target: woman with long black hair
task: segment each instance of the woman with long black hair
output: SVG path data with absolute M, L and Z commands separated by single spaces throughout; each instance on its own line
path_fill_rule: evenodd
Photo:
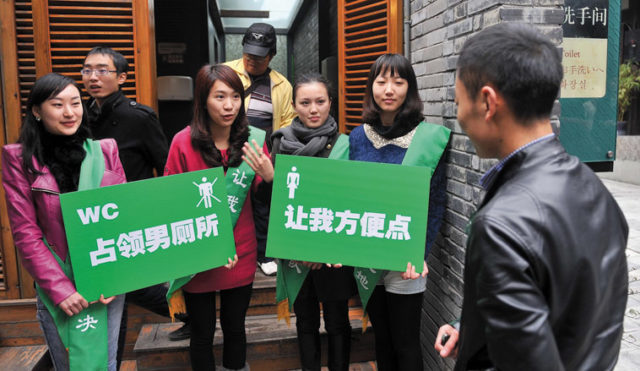
M 241 80 L 230 67 L 223 65 L 205 65 L 198 72 L 195 85 L 194 115 L 191 124 L 175 135 L 171 144 L 164 175 L 175 174 L 221 166 L 225 170 L 229 208 L 231 214 L 236 251 L 235 259 L 225 266 L 198 273 L 182 287 L 187 312 L 191 321 L 190 353 L 192 368 L 196 370 L 215 370 L 215 364 L 212 346 L 216 320 L 216 292 L 220 291 L 220 321 L 223 334 L 223 370 L 249 370 L 246 361 L 246 346 L 245 319 L 252 291 L 252 286 L 256 270 L 257 246 L 250 193 L 258 192 L 263 180 L 270 183 L 273 178 L 273 167 L 264 144 L 264 131 L 249 127 L 244 108 L 244 90 Z M 252 163 L 255 171 L 244 161 L 244 147 L 250 147 L 249 142 L 257 155 Z M 260 193 L 268 196 L 268 190 Z
M 366 306 L 376 336 L 376 357 L 379 371 L 398 370 L 407 371 L 423 369 L 420 342 L 420 329 L 422 298 L 426 288 L 427 256 L 441 225 L 445 206 L 445 173 L 441 158 L 449 139 L 450 130 L 442 126 L 423 122 L 422 105 L 418 92 L 415 74 L 409 61 L 403 56 L 396 54 L 386 54 L 379 57 L 371 67 L 367 81 L 363 109 L 364 124 L 354 129 L 350 135 L 350 159 L 355 160 L 429 167 L 432 172 L 430 187 L 426 243 L 424 257 L 425 261 L 420 274 L 415 272 L 417 268 L 408 263 L 406 272 L 379 272 L 379 280 Z M 385 197 L 394 197 L 392 193 Z
M 38 79 L 29 94 L 26 113 L 17 143 L 4 146 L 2 157 L 2 175 L 11 227 L 15 244 L 19 251 L 22 264 L 35 280 L 37 287 L 37 315 L 56 370 L 81 369 L 91 370 L 100 369 L 116 370 L 116 356 L 119 324 L 121 319 L 124 295 L 106 299 L 101 298 L 99 303 L 88 303 L 76 289 L 71 269 L 59 198 L 59 194 L 122 183 L 126 181 L 115 141 L 111 139 L 96 141 L 91 140 L 79 88 L 72 79 L 55 73 L 50 73 Z M 97 338 L 89 339 L 85 335 L 78 339 L 72 335 L 76 328 L 79 315 L 92 317 L 92 332 L 98 332 Z

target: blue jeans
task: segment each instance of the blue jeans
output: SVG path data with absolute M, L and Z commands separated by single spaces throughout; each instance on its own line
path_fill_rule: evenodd
M 55 371 L 65 371 L 69 370 L 69 361 L 68 354 L 59 336 L 56 326 L 50 313 L 38 295 L 37 300 L 37 317 L 44 335 L 54 367 Z M 108 324 L 108 371 L 117 371 L 117 363 L 116 358 L 120 323 L 122 315 L 122 311 L 124 303 L 125 295 L 119 295 L 107 306 Z

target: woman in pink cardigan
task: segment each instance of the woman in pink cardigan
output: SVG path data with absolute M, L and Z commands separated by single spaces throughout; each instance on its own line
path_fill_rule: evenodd
M 264 182 L 272 183 L 273 168 L 264 143 L 264 132 L 249 127 L 244 108 L 244 89 L 241 81 L 232 69 L 223 65 L 204 65 L 197 74 L 195 85 L 194 116 L 191 124 L 175 135 L 171 145 L 164 175 L 169 175 L 221 166 L 225 169 L 230 214 L 235 224 L 233 228 L 237 258 L 225 266 L 199 273 L 182 287 L 187 311 L 191 320 L 190 353 L 192 368 L 196 370 L 215 370 L 212 346 L 216 320 L 215 292 L 220 291 L 220 320 L 224 339 L 222 369 L 238 370 L 247 369 L 246 356 L 245 318 L 251 295 L 256 266 L 256 241 L 250 192 L 263 199 L 270 194 Z M 249 149 L 248 141 L 252 143 L 253 150 L 248 157 L 257 170 L 253 171 L 246 163 L 243 153 Z

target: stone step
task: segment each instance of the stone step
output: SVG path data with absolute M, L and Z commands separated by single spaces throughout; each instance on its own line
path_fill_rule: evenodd
M 5 347 L 0 348 L 0 369 L 4 370 L 19 371 L 48 371 L 50 366 L 50 360 L 48 356 L 46 345 L 35 345 L 33 346 L 27 346 Z
M 267 370 L 268 371 L 296 369 L 300 368 L 295 323 L 295 316 L 291 316 L 291 325 L 287 326 L 284 321 L 277 321 L 276 315 L 248 316 L 246 320 L 247 338 L 247 359 L 253 371 Z M 188 351 L 189 341 L 169 341 L 168 333 L 178 328 L 181 324 L 158 323 L 143 326 L 134 348 L 138 370 L 190 370 L 190 364 Z M 363 362 L 375 359 L 374 348 L 374 337 L 371 328 L 363 334 L 361 318 L 363 311 L 359 308 L 350 309 L 350 317 L 353 330 L 352 339 L 351 362 Z M 222 349 L 222 330 L 217 326 L 213 346 L 217 362 L 221 363 Z M 323 323 L 321 329 L 323 356 L 323 364 L 326 364 L 326 336 Z

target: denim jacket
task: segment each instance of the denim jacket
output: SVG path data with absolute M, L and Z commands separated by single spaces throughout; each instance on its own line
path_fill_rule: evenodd
M 62 217 L 59 196 L 60 191 L 53 175 L 48 168 L 33 160 L 35 169 L 42 173 L 41 175 L 26 172 L 22 165 L 22 144 L 10 144 L 3 147 L 2 156 L 2 182 L 4 187 L 9 219 L 15 245 L 18 249 L 22 264 L 56 305 L 77 291 L 74 284 L 64 273 L 43 241 L 44 236 L 51 247 L 62 260 L 67 261 L 68 247 Z M 113 139 L 100 140 L 105 162 L 105 170 L 101 186 L 115 185 L 126 182 L 124 171 L 119 158 L 116 143 Z

